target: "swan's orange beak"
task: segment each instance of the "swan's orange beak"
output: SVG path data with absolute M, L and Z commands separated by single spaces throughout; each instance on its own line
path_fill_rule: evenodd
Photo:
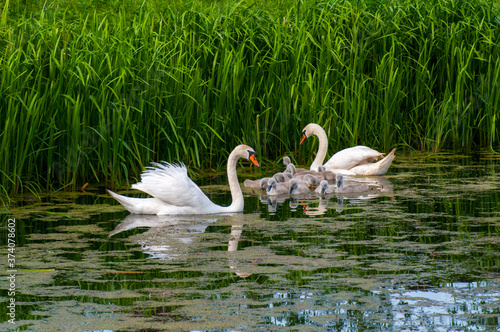
M 251 154 L 249 158 L 252 163 L 256 165 L 257 167 L 261 167 L 260 166 L 256 158 L 256 155 L 255 154 Z
M 305 141 L 307 137 L 305 133 L 305 130 L 302 134 L 302 140 L 300 141 L 300 145 Z

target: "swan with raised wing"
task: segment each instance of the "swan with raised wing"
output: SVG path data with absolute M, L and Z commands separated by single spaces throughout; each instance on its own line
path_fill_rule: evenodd
M 244 205 L 243 195 L 237 178 L 236 167 L 238 159 L 248 159 L 258 167 L 255 150 L 246 145 L 239 145 L 229 155 L 227 163 L 227 173 L 232 199 L 231 206 L 219 206 L 212 202 L 188 176 L 186 167 L 182 164 L 156 163 L 141 174 L 141 182 L 134 184 L 131 188 L 140 190 L 154 197 L 151 198 L 136 198 L 123 196 L 108 190 L 111 195 L 129 211 L 134 214 L 178 215 L 223 213 L 242 212 Z
M 341 173 L 345 175 L 382 175 L 386 173 L 394 158 L 395 148 L 384 158 L 384 154 L 365 146 L 354 146 L 356 147 L 347 148 L 336 153 L 324 164 L 326 170 L 336 173 Z M 317 154 L 310 168 L 312 170 L 318 170 L 318 167 L 322 165 L 326 156 L 328 145 L 328 138 L 323 128 L 317 124 L 309 123 L 303 130 L 301 144 L 309 137 L 313 135 L 317 136 L 319 140 L 319 146 Z M 381 161 L 373 162 L 381 158 Z

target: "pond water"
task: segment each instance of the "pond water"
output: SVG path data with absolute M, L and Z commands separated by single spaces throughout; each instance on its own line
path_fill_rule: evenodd
M 1 214 L 1 252 L 4 266 L 0 283 L 0 330 L 71 331 L 109 331 L 128 330 L 155 331 L 349 331 L 372 330 L 395 331 L 500 331 L 500 156 L 486 153 L 460 156 L 449 154 L 420 154 L 404 157 L 398 156 L 386 176 L 380 179 L 383 190 L 370 196 L 310 197 L 271 200 L 246 189 L 244 214 L 191 217 L 131 216 L 100 188 L 95 188 L 86 193 L 62 194 L 45 197 L 42 203 L 26 200 L 21 205 Z M 7 224 L 9 218 L 15 218 L 15 325 L 9 323 L 9 289 Z M 205 179 L 202 188 L 218 204 L 225 204 L 230 198 L 222 175 L 210 181 Z

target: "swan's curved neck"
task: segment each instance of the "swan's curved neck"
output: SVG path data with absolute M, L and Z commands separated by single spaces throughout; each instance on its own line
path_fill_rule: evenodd
M 319 146 L 316 157 L 310 167 L 311 171 L 312 170 L 318 171 L 318 167 L 323 165 L 323 162 L 326 156 L 327 151 L 328 147 L 328 139 L 326 134 L 324 130 L 319 125 L 311 134 L 317 136 L 319 141 Z
M 232 204 L 226 208 L 227 212 L 239 212 L 243 210 L 244 202 L 242 191 L 238 181 L 237 174 L 236 170 L 237 162 L 240 158 L 234 150 L 230 155 L 228 159 L 227 166 L 227 172 L 228 180 L 232 198 Z

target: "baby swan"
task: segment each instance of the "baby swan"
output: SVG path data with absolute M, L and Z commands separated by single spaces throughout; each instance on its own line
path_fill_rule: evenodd
M 317 176 L 316 176 L 312 174 L 307 174 L 302 177 L 302 181 L 300 182 L 304 182 L 310 187 L 316 187 L 319 185 L 320 181 Z
M 289 195 L 305 194 L 310 192 L 310 189 L 306 182 L 300 182 L 296 179 L 291 179 L 289 183 L 290 186 L 289 191 Z
M 331 183 L 335 183 L 336 181 L 336 173 L 326 170 L 326 167 L 324 166 L 319 166 L 318 168 L 318 172 L 323 178 Z
M 343 194 L 356 193 L 366 192 L 375 190 L 377 187 L 367 185 L 362 183 L 356 184 L 344 185 L 344 178 L 342 174 L 337 174 L 336 179 L 337 182 L 336 187 L 336 192 L 339 193 Z
M 334 193 L 335 191 L 335 187 L 329 185 L 328 181 L 326 180 L 322 180 L 319 185 L 315 190 L 316 193 L 323 195 L 323 194 L 327 194 Z
M 273 178 L 277 181 L 275 182 L 281 183 L 285 183 L 289 181 L 292 177 L 290 173 L 288 173 L 278 172 L 273 175 Z
M 288 164 L 284 172 L 285 173 L 289 173 L 293 176 L 294 176 L 298 173 L 297 172 L 296 168 L 293 163 L 292 165 L 291 163 L 289 164 Z
M 267 194 L 271 196 L 278 195 L 288 194 L 289 192 L 289 187 L 288 183 L 277 183 L 276 179 L 272 178 L 271 177 L 268 181 L 268 185 Z

